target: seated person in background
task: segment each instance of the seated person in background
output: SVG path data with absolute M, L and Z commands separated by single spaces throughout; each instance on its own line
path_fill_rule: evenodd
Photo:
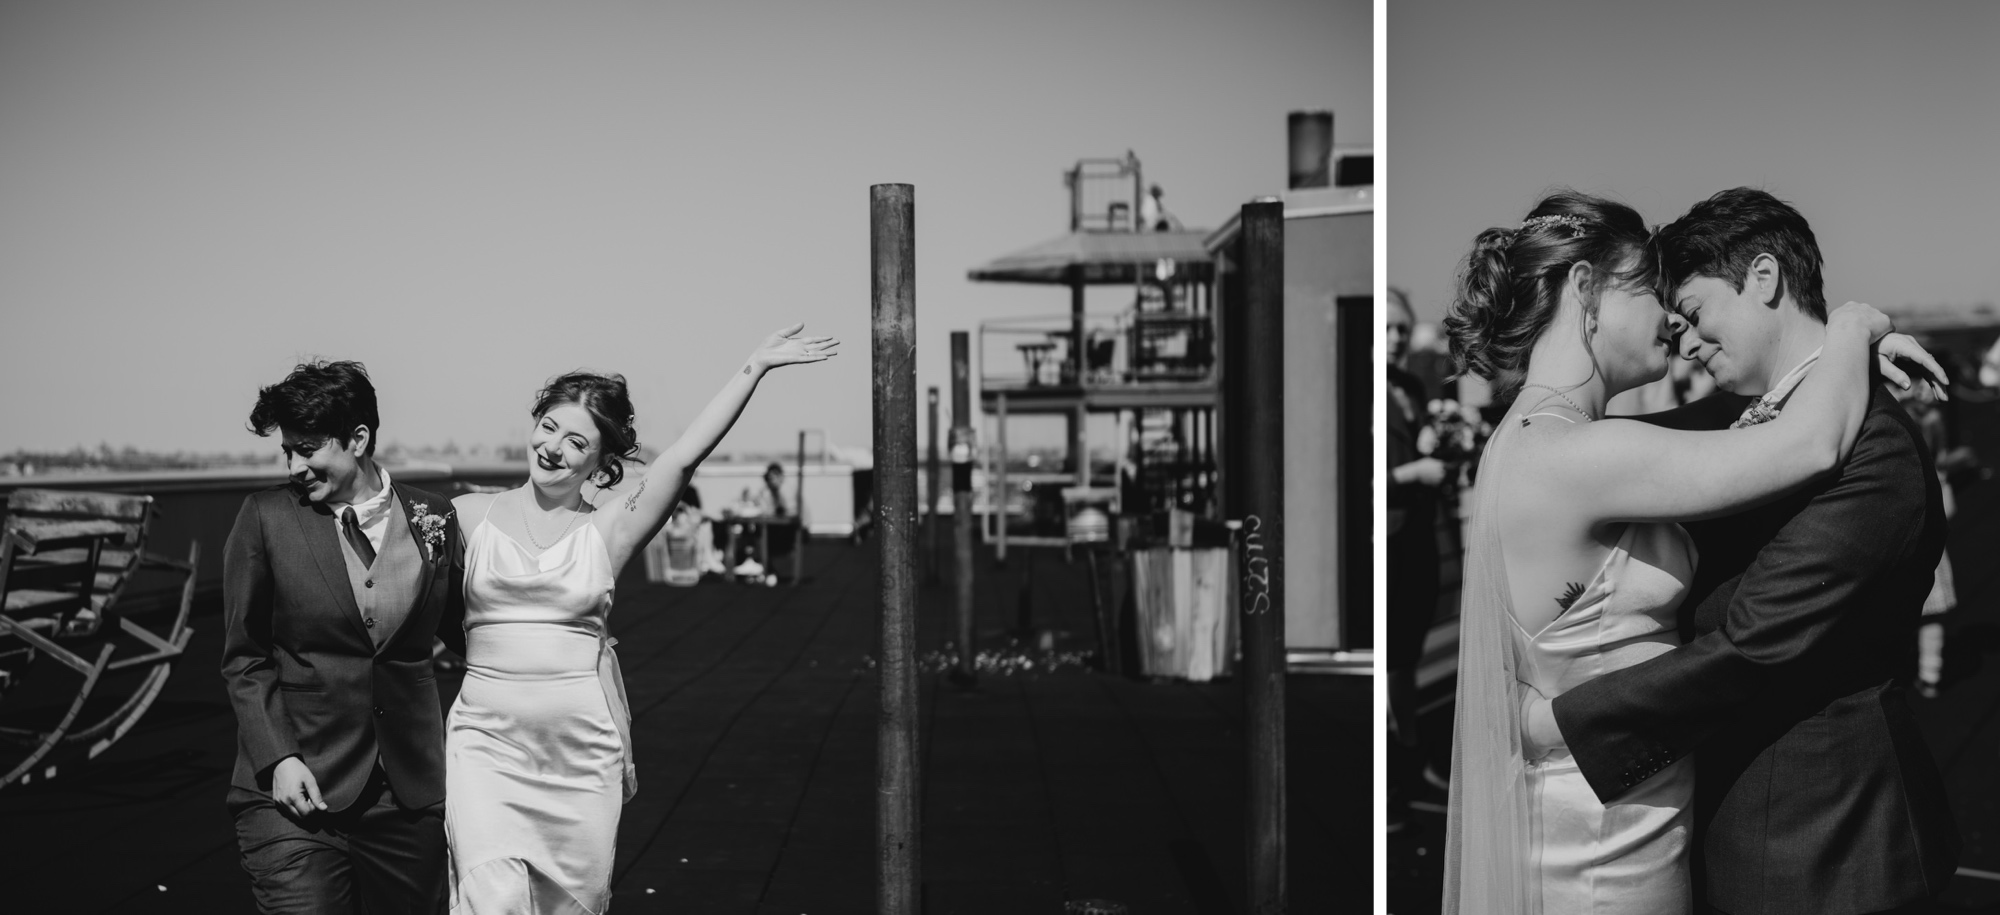
M 694 486 L 687 486 L 681 499 L 670 516 L 662 535 L 690 536 L 695 546 L 695 567 L 702 574 L 726 572 L 716 540 L 717 535 L 710 517 L 703 511 L 700 493 Z
M 767 465 L 760 485 L 747 486 L 729 513 L 738 518 L 786 519 L 794 517 L 794 511 L 784 495 L 784 469 L 779 463 L 773 462 Z M 793 544 L 793 532 L 787 527 L 774 527 L 762 535 L 744 525 L 732 524 L 728 528 L 734 556 L 742 557 L 733 571 L 740 575 L 760 575 L 773 557 L 757 555 L 763 540 L 768 539 L 770 553 L 774 556 L 789 552 Z
M 748 516 L 784 518 L 792 516 L 784 495 L 784 470 L 780 464 L 773 462 L 767 465 L 763 476 L 762 487 L 747 487 L 740 500 L 749 509 L 738 513 Z

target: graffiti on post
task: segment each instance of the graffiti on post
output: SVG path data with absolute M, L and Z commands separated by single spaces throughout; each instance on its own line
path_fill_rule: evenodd
M 1260 516 L 1250 514 L 1243 522 L 1241 540 L 1241 559 L 1243 571 L 1243 611 L 1247 616 L 1267 612 L 1270 607 L 1270 582 L 1269 559 L 1264 555 L 1265 551 L 1261 530 L 1263 523 Z

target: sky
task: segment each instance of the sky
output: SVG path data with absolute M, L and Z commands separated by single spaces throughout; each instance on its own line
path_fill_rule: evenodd
M 1971 0 L 1926 0 L 1920 3 L 1810 2 L 1745 4 L 1699 0 L 1672 3 L 1474 2 L 1467 0 L 1396 0 L 1387 11 L 1385 185 L 1388 281 L 1410 292 L 1419 321 L 1438 321 L 1450 301 L 1456 271 L 1478 231 L 1519 222 L 1548 188 L 1565 185 L 1623 200 L 1654 224 L 1670 221 L 1702 198 L 1732 186 L 1757 185 L 1794 204 L 1809 221 L 1823 250 L 1827 299 L 1890 306 L 1967 305 L 2000 301 L 2000 173 L 2000 4 Z
M 1187 226 L 1220 226 L 1245 200 L 1284 189 L 1287 112 L 1333 109 L 1337 144 L 1373 143 L 1371 5 L 1365 0 L 1021 0 L 977 2 L 370 3 L 276 4 L 237 0 L 18 0 L 0 5 L 0 390 L 0 452 L 97 446 L 236 452 L 277 447 L 243 428 L 256 391 L 312 356 L 363 360 L 381 394 L 382 440 L 412 446 L 520 443 L 534 390 L 550 376 L 579 367 L 622 372 L 631 382 L 642 444 L 668 445 L 764 336 L 794 320 L 844 341 L 840 357 L 771 374 L 722 451 L 783 451 L 808 427 L 847 447 L 871 443 L 869 185 L 915 185 L 919 383 L 949 392 L 948 335 L 986 320 L 1066 313 L 1065 290 L 968 282 L 966 269 L 1068 231 L 1063 173 L 1079 158 L 1136 154 Z M 1093 292 L 1091 310 L 1120 311 L 1130 290 Z

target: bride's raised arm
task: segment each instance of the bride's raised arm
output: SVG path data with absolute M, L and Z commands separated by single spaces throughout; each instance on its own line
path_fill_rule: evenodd
M 1774 420 L 1746 428 L 1720 431 L 1673 430 L 1628 420 L 1593 423 L 1566 437 L 1563 447 L 1549 449 L 1550 472 L 1541 478 L 1557 482 L 1599 521 L 1682 521 L 1729 514 L 1785 494 L 1838 467 L 1853 447 L 1870 404 L 1875 343 L 1893 330 L 1889 319 L 1871 306 L 1850 302 L 1832 311 L 1818 361 Z
M 776 367 L 824 361 L 836 354 L 838 343 L 831 337 L 802 337 L 802 322 L 777 331 L 761 343 L 681 435 L 650 464 L 638 480 L 608 491 L 598 508 L 609 516 L 603 525 L 614 567 L 621 568 L 637 548 L 652 538 L 664 524 L 689 478 L 735 423 L 764 375 Z

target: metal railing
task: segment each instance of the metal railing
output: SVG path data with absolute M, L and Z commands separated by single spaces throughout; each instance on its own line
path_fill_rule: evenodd
M 1130 311 L 1113 315 L 1085 315 L 1082 359 L 1078 360 L 1072 324 L 1068 315 L 1026 317 L 983 322 L 979 329 L 981 388 L 1015 390 L 1053 387 L 1110 386 L 1156 382 L 1197 382 L 1211 379 L 1215 366 L 1215 328 L 1212 316 L 1182 312 Z

